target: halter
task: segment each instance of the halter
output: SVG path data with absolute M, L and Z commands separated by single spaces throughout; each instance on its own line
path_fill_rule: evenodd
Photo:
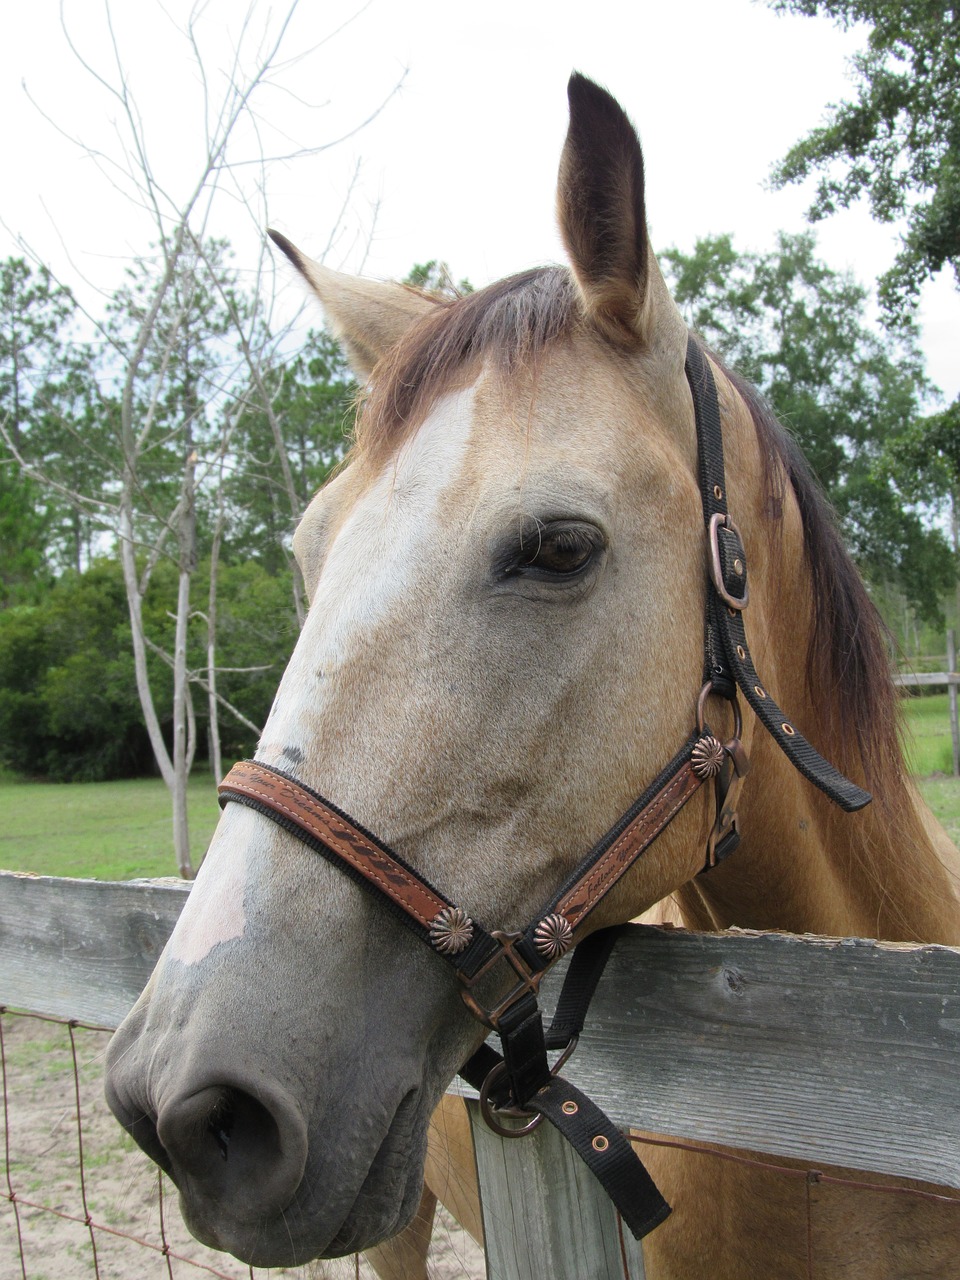
M 670 1210 L 624 1135 L 594 1103 L 558 1073 L 574 1050 L 593 994 L 622 926 L 595 931 L 575 947 L 551 1025 L 545 1029 L 538 1003 L 539 986 L 549 967 L 573 947 L 591 913 L 706 781 L 713 780 L 716 811 L 702 870 L 706 873 L 733 852 L 741 839 L 735 801 L 750 764 L 742 744 L 738 689 L 796 768 L 847 812 L 861 809 L 872 797 L 842 775 L 805 740 L 763 686 L 750 657 L 742 616 L 748 601 L 747 560 L 739 530 L 727 511 L 721 424 L 714 374 L 693 337 L 688 342 L 685 370 L 693 398 L 698 446 L 698 470 L 708 551 L 704 674 L 692 732 L 675 756 L 579 864 L 535 918 L 520 931 L 488 930 L 433 886 L 395 852 L 329 801 L 282 771 L 251 760 L 235 765 L 219 787 L 220 805 L 236 800 L 271 819 L 378 897 L 381 902 L 452 967 L 460 983 L 462 999 L 474 1017 L 501 1037 L 502 1056 L 485 1043 L 459 1071 L 478 1090 L 483 1117 L 494 1130 L 508 1137 L 524 1136 L 545 1118 L 555 1125 L 596 1175 L 638 1240 L 664 1220 Z M 707 699 L 713 694 L 727 700 L 733 708 L 734 736 L 723 742 L 712 734 L 704 718 Z M 491 987 L 502 992 L 505 972 L 510 988 L 491 1001 L 485 997 Z M 561 1051 L 551 1067 L 547 1051 Z M 505 1117 L 521 1121 L 520 1126 L 504 1124 Z

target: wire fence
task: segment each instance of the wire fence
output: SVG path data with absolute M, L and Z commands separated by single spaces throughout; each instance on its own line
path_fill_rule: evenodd
M 102 1096 L 102 1059 L 111 1029 L 68 1020 L 4 1009 L 0 1009 L 0 1067 L 2 1071 L 5 1179 L 5 1199 L 9 1210 L 3 1224 L 3 1258 L 18 1261 L 19 1271 L 3 1270 L 24 1280 L 56 1275 L 57 1280 L 89 1275 L 98 1280 L 152 1274 L 173 1280 L 184 1274 L 215 1276 L 225 1280 L 251 1279 L 259 1273 L 185 1239 L 167 1178 L 155 1169 L 150 1169 L 108 1115 Z
M 264 1277 L 369 1278 L 375 1274 L 359 1256 L 336 1263 L 318 1263 L 303 1269 L 255 1269 L 202 1246 L 189 1235 L 180 1218 L 173 1186 L 117 1127 L 102 1098 L 103 1059 L 110 1028 L 1 1008 L 0 1021 L 5 1210 L 0 1221 L 0 1276 L 28 1280 L 135 1280 L 148 1276 L 164 1280 L 210 1275 L 225 1280 L 260 1280 Z M 960 1241 L 960 1198 L 921 1187 L 848 1177 L 695 1143 L 632 1133 L 631 1140 L 642 1147 L 669 1147 L 796 1182 L 805 1221 L 805 1275 L 828 1274 L 830 1261 L 818 1252 L 818 1214 L 824 1189 L 835 1188 L 839 1193 L 904 1197 L 932 1205 L 951 1216 L 948 1228 Z M 430 1274 L 456 1280 L 468 1280 L 485 1275 L 478 1250 L 469 1250 L 450 1224 L 440 1227 L 440 1250 Z
M 174 1187 L 121 1130 L 108 1110 L 102 1092 L 103 1060 L 111 1028 L 0 1007 L 0 1066 L 2 1093 L 4 1175 L 0 1195 L 0 1277 L 4 1280 L 186 1280 L 190 1277 L 216 1277 L 220 1280 L 263 1280 L 267 1277 L 294 1277 L 313 1280 L 374 1280 L 374 1272 L 360 1256 L 298 1268 L 256 1269 L 205 1247 L 192 1238 L 181 1220 Z M 470 1271 L 453 1223 L 442 1224 L 438 1250 L 448 1256 L 444 1274 L 465 1278 L 482 1272 Z

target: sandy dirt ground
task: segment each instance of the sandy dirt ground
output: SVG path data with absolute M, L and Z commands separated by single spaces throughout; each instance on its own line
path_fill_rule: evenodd
M 82 1125 L 84 1182 L 87 1207 L 94 1229 L 86 1227 L 79 1164 L 75 1089 L 69 1031 L 62 1025 L 8 1014 L 1 1017 L 7 1080 L 2 1139 L 7 1155 L 7 1176 L 0 1186 L 0 1280 L 163 1280 L 196 1280 L 211 1275 L 236 1280 L 294 1277 L 304 1280 L 376 1280 L 373 1271 L 361 1258 L 314 1264 L 298 1269 L 255 1270 L 197 1243 L 182 1225 L 172 1184 L 163 1179 L 161 1232 L 160 1174 L 119 1129 L 102 1098 L 102 1068 L 108 1033 L 75 1030 Z M 428 1266 L 432 1280 L 481 1280 L 485 1273 L 481 1249 L 450 1217 L 438 1214 Z M 161 1252 L 164 1234 L 171 1251 L 168 1259 Z M 11 1188 L 17 1195 L 17 1211 L 7 1195 Z

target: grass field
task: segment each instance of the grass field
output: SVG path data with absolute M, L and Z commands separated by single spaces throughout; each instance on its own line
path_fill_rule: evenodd
M 58 784 L 24 781 L 0 774 L 0 868 L 49 875 L 117 880 L 178 874 L 172 847 L 170 795 L 160 779 L 151 779 L 96 783 Z M 198 866 L 217 822 L 218 810 L 213 778 L 205 772 L 190 779 L 188 796 L 192 860 Z
M 118 880 L 176 874 L 171 837 L 170 801 L 165 786 L 155 779 L 93 784 L 53 784 L 23 781 L 0 773 L 0 868 L 41 874 Z M 948 776 L 951 766 L 948 699 L 945 694 L 908 699 L 906 754 L 926 800 L 955 841 L 960 845 L 960 780 Z M 218 814 L 214 784 L 207 772 L 192 777 L 189 789 L 191 844 L 194 866 L 198 866 L 215 826 Z
M 905 742 L 905 753 L 912 770 L 918 777 L 927 777 L 936 773 L 950 774 L 952 767 L 952 746 L 950 733 L 948 693 L 907 698 L 905 707 L 907 732 Z

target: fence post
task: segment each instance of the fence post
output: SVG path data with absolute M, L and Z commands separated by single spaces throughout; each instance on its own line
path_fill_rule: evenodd
M 954 777 L 960 777 L 960 718 L 958 718 L 958 686 L 954 679 L 948 686 L 952 743 L 952 761 L 953 773 Z M 957 657 L 956 634 L 955 629 L 948 629 L 947 634 L 947 658 L 948 674 L 955 677 L 957 673 Z
M 543 1123 L 534 1133 L 521 1139 L 504 1139 L 486 1127 L 476 1101 L 467 1100 L 476 1154 L 487 1265 L 487 1280 L 644 1280 L 642 1248 L 619 1220 L 615 1208 L 585 1164 L 550 1123 Z

